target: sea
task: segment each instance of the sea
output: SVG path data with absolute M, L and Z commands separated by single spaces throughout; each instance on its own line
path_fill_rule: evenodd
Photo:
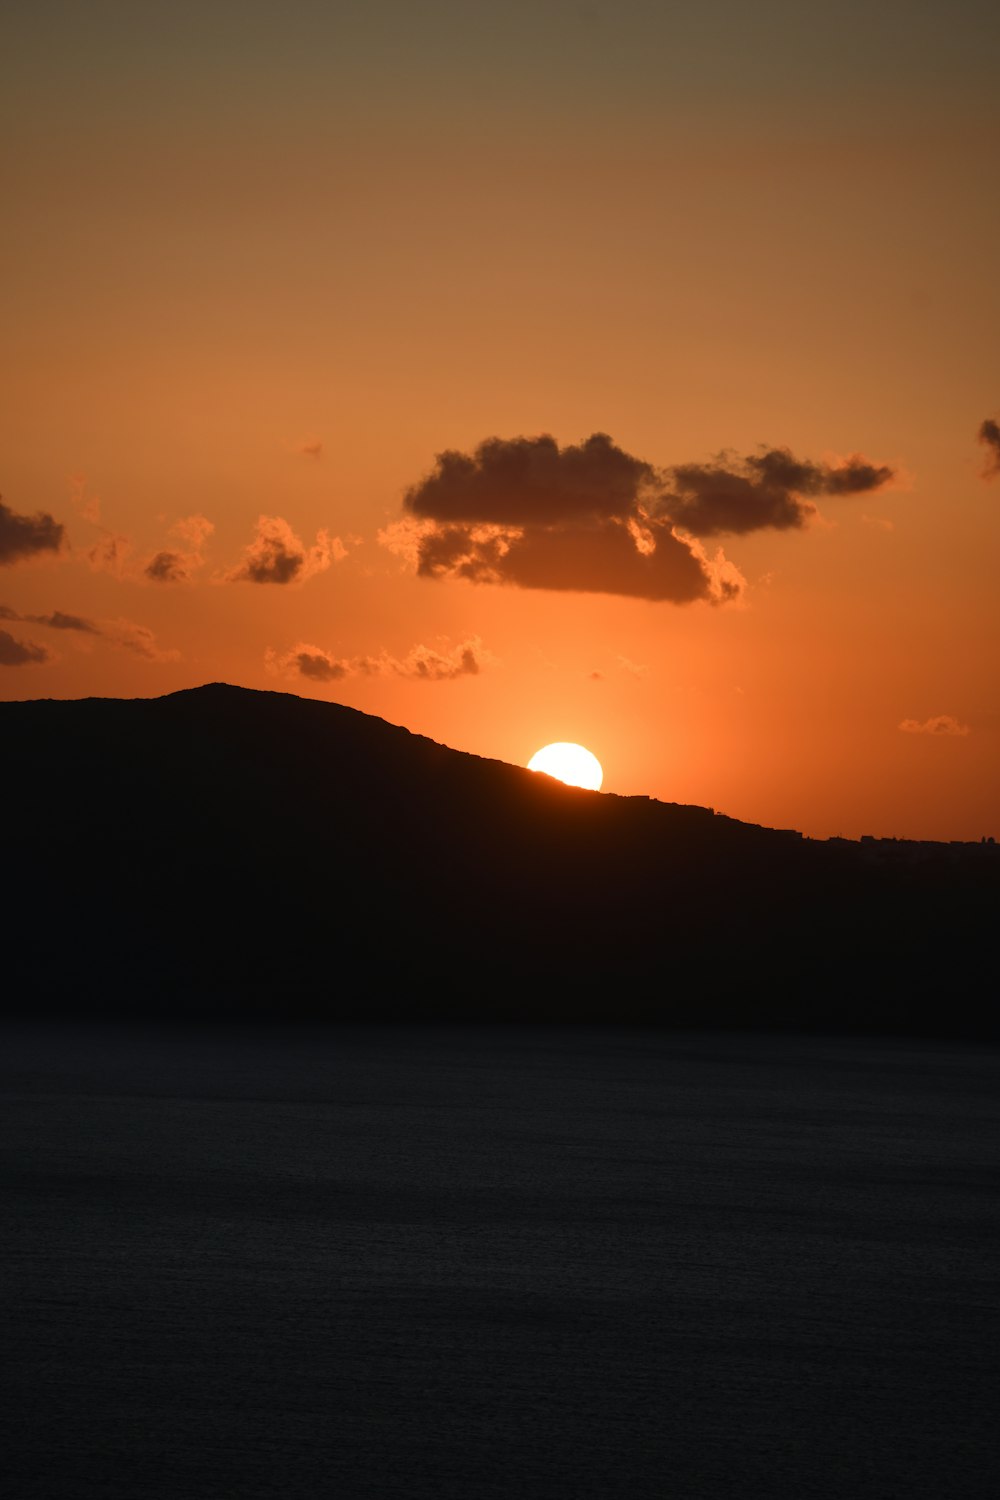
M 955 1500 L 1000 1494 L 1000 1265 L 1000 1052 L 951 1042 L 670 1032 L 589 1027 L 171 1028 L 55 1024 L 0 1027 L 0 1129 L 3 1493 L 13 1500 L 250 1500 L 291 1497 L 579 1500 L 650 1497 Z

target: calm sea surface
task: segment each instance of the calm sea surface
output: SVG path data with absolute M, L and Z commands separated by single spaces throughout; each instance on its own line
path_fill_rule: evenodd
M 998 1492 L 1000 1054 L 952 1045 L 514 1029 L 159 1032 L 55 1027 L 0 1031 L 4 1493 L 17 1498 L 234 1497 L 724 1497 L 994 1497 Z

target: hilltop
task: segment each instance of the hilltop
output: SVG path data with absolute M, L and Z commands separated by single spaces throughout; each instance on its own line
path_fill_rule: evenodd
M 829 844 L 743 823 L 702 808 L 578 791 L 513 766 L 456 751 L 345 706 L 214 683 L 150 700 L 47 700 L 0 704 L 8 792 L 6 820 L 8 1013 L 315 1019 L 543 1019 L 992 1034 L 983 999 L 1000 875 L 994 846 Z

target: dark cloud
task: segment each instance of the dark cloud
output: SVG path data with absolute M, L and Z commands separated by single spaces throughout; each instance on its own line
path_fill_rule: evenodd
M 990 479 L 1000 476 L 1000 424 L 996 419 L 988 418 L 982 422 L 978 432 L 978 440 L 987 450 L 987 459 L 983 474 L 983 478 Z
M 0 564 L 8 564 L 47 551 L 58 552 L 63 545 L 66 529 L 49 514 L 40 512 L 32 516 L 21 515 L 16 513 L 0 500 Z
M 480 583 L 507 583 L 523 588 L 603 593 L 679 603 L 703 600 L 719 603 L 739 596 L 744 580 L 721 553 L 711 560 L 699 545 L 699 538 L 802 526 L 815 509 L 810 497 L 862 493 L 878 488 L 894 476 L 890 468 L 857 456 L 832 464 L 797 459 L 788 449 L 764 448 L 743 458 L 724 454 L 710 464 L 689 464 L 661 470 L 617 447 L 607 435 L 597 432 L 580 444 L 561 449 L 551 436 L 486 440 L 471 455 L 451 450 L 438 455 L 433 472 L 405 493 L 404 508 L 415 519 L 380 533 L 382 544 L 414 557 L 417 573 L 430 578 L 457 577 Z
M 155 582 L 186 582 L 190 577 L 185 554 L 165 550 L 157 553 L 147 562 L 144 571 L 146 577 Z
M 21 642 L 0 628 L 0 666 L 14 667 L 24 665 L 42 663 L 50 659 L 50 654 L 46 649 L 31 642 Z
M 102 634 L 97 625 L 86 619 L 57 610 L 47 614 L 21 614 L 7 606 L 0 606 L 0 618 L 37 624 L 54 629 L 76 631 L 95 634 Z
M 243 562 L 227 576 L 230 581 L 243 581 L 261 584 L 286 584 L 303 581 L 328 568 L 333 560 L 341 560 L 347 552 L 339 537 L 330 537 L 327 531 L 319 530 L 314 546 L 307 548 L 283 518 L 261 515 L 258 520 L 255 540 L 245 549 Z
M 309 679 L 323 682 L 336 680 L 345 677 L 350 671 L 349 663 L 334 659 L 320 648 L 298 647 L 291 653 L 284 664 L 288 668 Z
M 560 449 L 552 436 L 487 439 L 470 455 L 451 450 L 438 454 L 433 472 L 405 493 L 404 506 L 414 515 L 439 521 L 479 522 L 507 526 L 542 525 L 604 517 L 625 518 L 634 513 L 643 487 L 656 481 L 652 466 L 624 452 L 604 433 L 595 433 L 581 444 Z
M 822 487 L 813 492 L 831 496 L 860 494 L 872 492 L 883 487 L 896 477 L 896 471 L 887 465 L 876 465 L 856 455 L 842 464 L 822 467 Z
M 369 676 L 394 675 L 429 681 L 451 680 L 466 675 L 477 675 L 488 658 L 478 637 L 471 637 L 450 650 L 440 650 L 421 644 L 416 646 L 401 660 L 385 652 L 373 657 L 338 658 L 318 646 L 300 643 L 283 655 L 269 650 L 264 660 L 272 670 L 297 674 L 313 681 L 330 682 L 356 675 Z
M 99 628 L 92 622 L 84 618 L 69 614 L 56 610 L 49 614 L 29 617 L 36 623 L 53 629 L 77 631 L 87 633 L 100 634 Z
M 427 534 L 419 543 L 417 572 L 424 577 L 461 577 L 477 583 L 508 583 L 522 588 L 614 594 L 680 603 L 717 597 L 713 574 L 706 561 L 687 541 L 674 535 L 668 523 L 649 521 L 638 536 L 624 522 L 609 521 L 549 527 L 531 526 L 512 532 L 485 533 L 481 527 L 445 526 Z
M 860 494 L 878 489 L 894 477 L 894 470 L 856 455 L 834 466 L 796 459 L 788 449 L 766 449 L 743 458 L 724 454 L 714 463 L 678 465 L 667 471 L 668 485 L 658 504 L 678 527 L 698 537 L 726 534 L 746 534 L 755 530 L 801 528 L 815 512 L 810 497 Z

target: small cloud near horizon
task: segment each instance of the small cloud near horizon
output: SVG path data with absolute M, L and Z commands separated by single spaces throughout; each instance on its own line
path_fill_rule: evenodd
M 23 642 L 17 639 L 4 630 L 0 628 L 0 666 L 13 667 L 43 663 L 53 660 L 52 654 L 45 648 L 31 641 Z
M 899 730 L 908 734 L 938 736 L 968 736 L 971 732 L 970 726 L 962 725 L 954 716 L 945 714 L 930 717 L 924 721 L 905 719 L 898 726 Z
M 332 561 L 341 561 L 348 553 L 339 536 L 331 537 L 325 529 L 318 530 L 315 544 L 307 548 L 284 518 L 262 515 L 258 518 L 254 540 L 245 548 L 243 561 L 225 576 L 226 581 L 284 585 L 303 582 L 328 568 Z
M 493 659 L 484 649 L 480 637 L 470 637 L 453 648 L 440 650 L 421 644 L 412 648 L 405 658 L 399 659 L 384 651 L 377 656 L 360 656 L 352 658 L 339 658 L 320 647 L 302 641 L 283 654 L 270 650 L 264 654 L 269 670 L 300 675 L 313 681 L 332 682 L 350 676 L 396 676 L 425 681 L 453 680 L 463 676 L 478 675 L 485 664 Z
M 62 550 L 65 540 L 65 528 L 50 513 L 38 511 L 33 515 L 20 514 L 14 511 L 0 499 L 0 565 L 8 565 L 34 557 L 47 552 L 58 553 Z
M 154 632 L 147 627 L 136 623 L 120 616 L 118 619 L 100 621 L 100 634 L 112 644 L 120 648 L 134 653 L 150 661 L 165 662 L 180 660 L 181 654 L 177 649 L 164 649 L 159 647 Z
M 180 660 L 180 654 L 177 650 L 159 648 L 154 632 L 147 627 L 122 617 L 95 621 L 56 610 L 46 614 L 22 614 L 5 605 L 0 605 L 0 619 L 34 624 L 60 631 L 73 631 L 98 637 L 119 648 L 131 651 L 152 661 L 162 662 Z M 20 661 L 51 659 L 43 647 L 36 647 L 44 654 L 33 657 L 21 657 Z M 5 664 L 20 664 L 8 660 Z M 8 642 L 14 638 L 7 636 Z

